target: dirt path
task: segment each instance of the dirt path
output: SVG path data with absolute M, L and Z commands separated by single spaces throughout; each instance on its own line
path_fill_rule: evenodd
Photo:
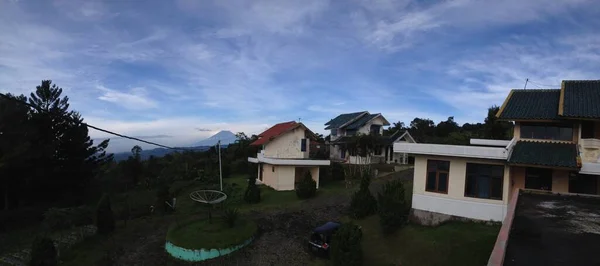
M 117 265 L 249 265 L 284 265 L 288 266 L 299 265 L 308 265 L 315 259 L 308 251 L 306 241 L 310 231 L 316 227 L 328 221 L 338 221 L 344 216 L 351 198 L 347 195 L 340 194 L 317 198 L 303 202 L 299 208 L 273 210 L 249 213 L 249 217 L 256 221 L 259 227 L 259 233 L 254 242 L 247 247 L 228 256 L 221 257 L 210 261 L 192 264 L 178 261 L 170 257 L 164 250 L 164 239 L 168 225 L 162 225 L 154 230 L 151 234 L 142 237 L 132 244 L 117 261 Z M 408 180 L 412 179 L 413 170 L 409 169 L 374 181 L 371 186 L 372 192 L 376 193 L 386 181 L 395 179 Z

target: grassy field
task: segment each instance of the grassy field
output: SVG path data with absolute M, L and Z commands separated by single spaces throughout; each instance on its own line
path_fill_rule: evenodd
M 257 226 L 255 222 L 244 219 L 239 219 L 233 228 L 228 228 L 223 220 L 214 217 L 212 223 L 205 219 L 191 221 L 186 223 L 175 225 L 168 231 L 166 239 L 177 246 L 190 249 L 211 248 L 224 248 L 233 246 L 242 243 L 253 236 L 257 230 Z

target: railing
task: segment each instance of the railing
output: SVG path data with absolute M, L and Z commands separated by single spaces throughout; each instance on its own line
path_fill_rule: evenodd
M 600 139 L 590 138 L 586 138 L 588 139 L 581 139 L 581 144 L 584 149 L 600 149 Z

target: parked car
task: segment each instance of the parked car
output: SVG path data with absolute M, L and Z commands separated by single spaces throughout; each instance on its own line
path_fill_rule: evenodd
M 330 242 L 333 235 L 342 224 L 335 222 L 328 222 L 323 225 L 314 229 L 310 237 L 309 242 L 309 248 L 313 254 L 323 257 L 329 257 Z

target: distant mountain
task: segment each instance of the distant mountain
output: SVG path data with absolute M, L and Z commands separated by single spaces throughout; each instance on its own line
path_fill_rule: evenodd
M 221 131 L 216 134 L 195 144 L 193 147 L 181 147 L 187 150 L 201 151 L 205 151 L 216 145 L 219 140 L 221 141 L 222 148 L 226 148 L 229 144 L 234 143 L 237 139 L 235 135 L 230 131 Z M 151 156 L 158 157 L 162 157 L 168 154 L 183 150 L 178 150 L 162 148 L 154 148 L 156 149 L 144 150 L 141 153 L 141 160 L 147 160 Z M 113 155 L 115 161 L 119 161 L 126 160 L 131 156 L 131 152 L 114 153 Z
M 220 139 L 221 141 L 221 145 L 225 145 L 233 143 L 237 140 L 237 138 L 233 132 L 229 131 L 220 131 L 214 135 L 195 144 L 194 146 L 213 146 L 217 144 Z

